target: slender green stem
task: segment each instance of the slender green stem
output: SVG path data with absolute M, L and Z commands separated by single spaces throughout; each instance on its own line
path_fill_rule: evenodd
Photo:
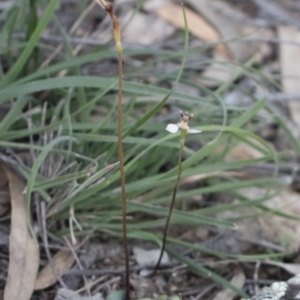
M 187 130 L 183 129 L 181 129 L 180 141 L 180 145 L 178 163 L 178 170 L 177 177 L 175 185 L 173 192 L 172 198 L 168 214 L 163 234 L 163 239 L 162 246 L 159 258 L 157 263 L 151 276 L 155 276 L 156 272 L 160 265 L 162 259 L 166 244 L 167 235 L 173 208 L 174 207 L 177 191 L 179 184 L 180 179 L 182 170 L 182 158 L 183 150 L 185 142 L 185 138 Z

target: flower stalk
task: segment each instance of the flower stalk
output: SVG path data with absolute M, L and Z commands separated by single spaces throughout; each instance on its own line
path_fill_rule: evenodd
M 118 108 L 118 122 L 117 126 L 118 136 L 118 154 L 120 165 L 120 177 L 121 181 L 122 201 L 122 213 L 123 235 L 123 244 L 125 256 L 125 285 L 126 289 L 125 294 L 125 298 L 126 300 L 130 299 L 130 293 L 129 270 L 129 256 L 127 236 L 126 203 L 125 175 L 124 166 L 123 149 L 122 126 L 122 107 L 123 71 L 122 49 L 121 36 L 121 32 L 119 24 L 117 19 L 113 11 L 113 7 L 111 3 L 105 0 L 96 0 L 101 7 L 107 11 L 111 18 L 116 49 L 118 57 Z

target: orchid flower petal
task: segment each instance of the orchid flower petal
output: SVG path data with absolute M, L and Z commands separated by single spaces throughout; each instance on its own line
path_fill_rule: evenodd
M 176 124 L 168 124 L 166 128 L 167 131 L 171 133 L 175 133 L 179 130 L 179 126 Z
M 194 129 L 189 128 L 189 129 L 186 130 L 190 133 L 200 133 L 201 131 Z

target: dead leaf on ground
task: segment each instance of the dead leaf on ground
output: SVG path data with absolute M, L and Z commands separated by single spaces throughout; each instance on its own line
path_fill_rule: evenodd
M 67 271 L 70 269 L 74 261 L 74 257 L 71 251 L 60 250 L 53 256 L 52 260 L 55 267 L 59 276 L 61 276 Z M 57 279 L 54 273 L 50 264 L 49 262 L 39 273 L 36 279 L 35 285 L 34 286 L 34 290 L 39 290 L 44 289 L 56 283 Z
M 220 40 L 220 36 L 218 32 L 204 19 L 189 8 L 185 8 L 185 12 L 188 24 L 189 32 L 202 40 L 206 42 L 215 42 Z M 176 26 L 177 28 L 184 29 L 185 27 L 183 12 L 181 5 L 171 4 L 167 4 L 167 5 L 159 7 L 156 12 L 160 17 Z M 224 44 L 220 44 L 216 46 L 216 50 L 220 53 L 225 57 L 231 59 L 232 55 Z
M 9 183 L 10 196 L 11 200 L 11 228 L 9 240 L 9 264 L 7 280 L 4 292 L 4 300 L 13 300 L 11 299 L 25 300 L 30 299 L 32 294 L 38 268 L 39 264 L 39 250 L 38 245 L 35 240 L 31 237 L 27 227 L 25 201 L 23 192 L 25 187 L 24 183 L 2 163 L 0 165 L 0 173 L 5 173 Z
M 239 289 L 242 289 L 245 283 L 245 275 L 243 271 L 240 267 L 237 267 L 235 270 L 234 275 L 230 282 L 232 285 Z M 233 299 L 236 295 L 236 294 L 232 289 L 228 288 L 225 288 L 219 292 L 213 299 L 214 300 L 228 300 Z

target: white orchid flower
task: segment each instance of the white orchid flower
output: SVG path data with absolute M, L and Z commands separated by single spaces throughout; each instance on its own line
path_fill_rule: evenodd
M 171 133 L 176 133 L 179 129 L 185 130 L 190 133 L 200 133 L 201 131 L 195 129 L 191 129 L 188 125 L 189 120 L 193 117 L 193 114 L 188 114 L 187 111 L 184 115 L 181 110 L 180 113 L 182 119 L 180 123 L 176 124 L 168 124 L 166 128 L 167 131 Z

